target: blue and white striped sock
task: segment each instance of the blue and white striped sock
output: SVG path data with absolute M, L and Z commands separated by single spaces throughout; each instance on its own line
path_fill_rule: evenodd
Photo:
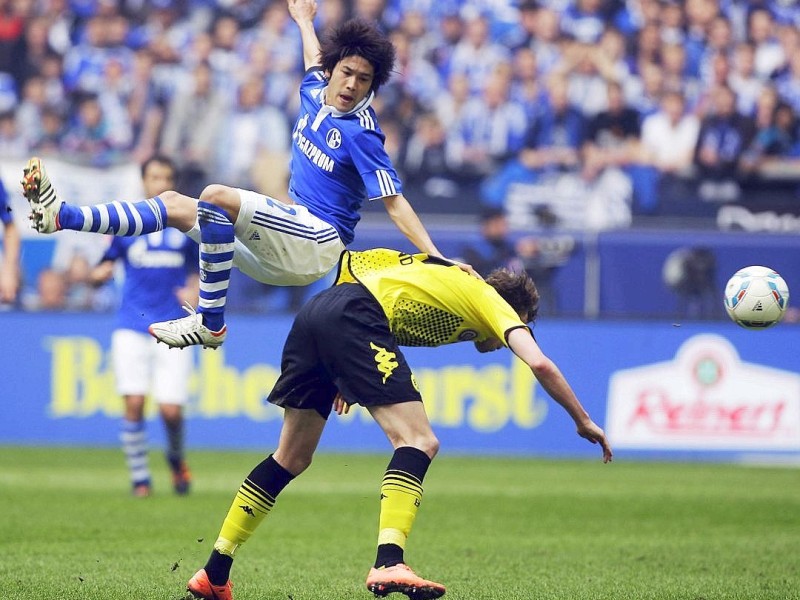
M 149 484 L 151 479 L 148 460 L 148 455 L 147 438 L 144 421 L 131 421 L 123 419 L 120 435 L 120 439 L 130 474 L 131 483 L 134 486 L 141 484 Z
M 234 227 L 227 215 L 222 209 L 210 203 L 198 201 L 198 219 L 200 227 L 200 282 L 198 312 L 202 313 L 204 325 L 213 331 L 220 331 L 224 325 L 224 313 L 234 253 Z
M 58 213 L 58 224 L 60 229 L 93 232 L 118 236 L 138 236 L 162 230 L 166 227 L 167 215 L 166 207 L 160 198 L 156 197 L 138 202 L 123 202 L 115 201 L 110 203 L 87 206 L 76 206 L 63 203 Z

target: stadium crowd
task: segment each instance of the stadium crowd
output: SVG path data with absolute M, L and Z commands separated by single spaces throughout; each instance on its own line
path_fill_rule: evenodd
M 376 101 L 390 151 L 421 211 L 470 212 L 483 205 L 503 206 L 521 189 L 598 199 L 589 209 L 595 226 L 625 226 L 630 212 L 657 212 L 661 178 L 695 175 L 701 200 L 735 200 L 742 182 L 757 177 L 795 176 L 799 150 L 797 124 L 800 99 L 800 7 L 790 1 L 690 0 L 465 0 L 323 0 L 318 15 L 320 29 L 354 14 L 380 21 L 397 48 L 396 74 Z M 297 113 L 297 83 L 303 72 L 300 39 L 281 0 L 0 0 L 0 157 L 56 154 L 98 168 L 125 161 L 140 162 L 157 151 L 176 158 L 183 172 L 182 187 L 190 195 L 213 181 L 284 196 L 291 123 Z

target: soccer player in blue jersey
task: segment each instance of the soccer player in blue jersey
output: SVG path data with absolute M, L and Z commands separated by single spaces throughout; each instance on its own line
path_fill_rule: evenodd
M 188 494 L 190 485 L 190 474 L 185 460 L 183 407 L 188 400 L 188 381 L 192 367 L 193 354 L 186 352 L 169 352 L 169 348 L 156 343 L 147 331 L 151 322 L 179 317 L 183 303 L 195 304 L 198 296 L 198 245 L 173 227 L 136 237 L 114 237 L 108 249 L 90 275 L 94 284 L 104 283 L 114 276 L 115 263 L 124 267 L 124 280 L 116 327 L 112 335 L 112 356 L 117 390 L 124 400 L 124 413 L 120 438 L 129 469 L 133 495 L 146 498 L 151 492 L 151 474 L 148 461 L 148 448 L 144 414 L 145 402 L 148 392 L 157 404 L 165 428 L 167 441 L 166 456 L 172 475 L 174 491 L 180 495 Z M 153 156 L 142 165 L 142 180 L 146 195 L 155 196 L 174 186 L 176 169 L 171 160 L 163 156 Z
M 11 303 L 15 301 L 19 290 L 20 278 L 20 269 L 19 265 L 21 244 L 19 231 L 14 222 L 8 203 L 8 193 L 0 179 L 0 222 L 3 226 L 3 236 L 2 257 L 0 261 L 0 303 Z
M 384 138 L 370 104 L 379 88 L 389 80 L 396 56 L 394 46 L 372 23 L 351 19 L 331 32 L 321 44 L 312 25 L 317 9 L 315 0 L 288 0 L 288 10 L 300 29 L 306 72 L 300 87 L 301 109 L 292 134 L 291 178 L 289 185 L 290 204 L 257 193 L 215 184 L 205 187 L 198 200 L 170 191 L 137 203 L 115 203 L 86 207 L 71 206 L 58 200 L 39 158 L 31 158 L 23 174 L 23 188 L 31 206 L 31 225 L 40 232 L 49 233 L 62 229 L 109 233 L 120 236 L 141 235 L 173 225 L 200 243 L 200 306 L 184 318 L 151 324 L 150 333 L 173 348 L 197 344 L 214 348 L 222 344 L 227 334 L 224 314 L 231 269 L 234 265 L 254 279 L 271 285 L 307 285 L 331 271 L 344 247 L 353 240 L 360 208 L 365 200 L 382 200 L 395 225 L 418 249 L 431 255 L 442 256 L 402 191 L 402 185 L 384 146 Z M 464 270 L 474 273 L 469 265 L 461 265 Z

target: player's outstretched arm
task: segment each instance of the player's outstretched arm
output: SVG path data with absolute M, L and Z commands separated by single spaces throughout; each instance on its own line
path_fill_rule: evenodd
M 511 350 L 530 367 L 534 375 L 548 394 L 565 409 L 575 422 L 578 434 L 592 443 L 600 444 L 603 451 L 603 461 L 606 463 L 612 460 L 613 453 L 609 443 L 602 429 L 594 423 L 583 407 L 566 379 L 553 361 L 544 354 L 527 329 L 518 328 L 511 331 L 508 336 L 508 344 Z
M 386 210 L 395 225 L 420 251 L 435 257 L 445 258 L 434 244 L 429 234 L 411 205 L 401 193 L 383 198 Z M 448 259 L 469 274 L 483 280 L 483 278 L 468 264 Z
M 315 31 L 313 21 L 315 17 L 317 9 L 317 4 L 316 0 L 287 0 L 288 10 L 291 17 L 297 24 L 300 30 L 303 49 L 304 66 L 306 70 L 320 64 L 320 43 Z

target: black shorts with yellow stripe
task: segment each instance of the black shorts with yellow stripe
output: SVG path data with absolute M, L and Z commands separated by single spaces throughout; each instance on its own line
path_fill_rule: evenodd
M 268 398 L 269 402 L 284 407 L 315 410 L 326 419 L 331 412 L 333 400 L 338 390 L 349 404 L 359 404 L 366 407 L 421 400 L 413 375 L 389 328 L 388 321 L 380 305 L 366 289 L 357 283 L 344 283 L 325 290 L 308 301 L 297 315 L 284 347 L 281 365 L 281 374 Z

